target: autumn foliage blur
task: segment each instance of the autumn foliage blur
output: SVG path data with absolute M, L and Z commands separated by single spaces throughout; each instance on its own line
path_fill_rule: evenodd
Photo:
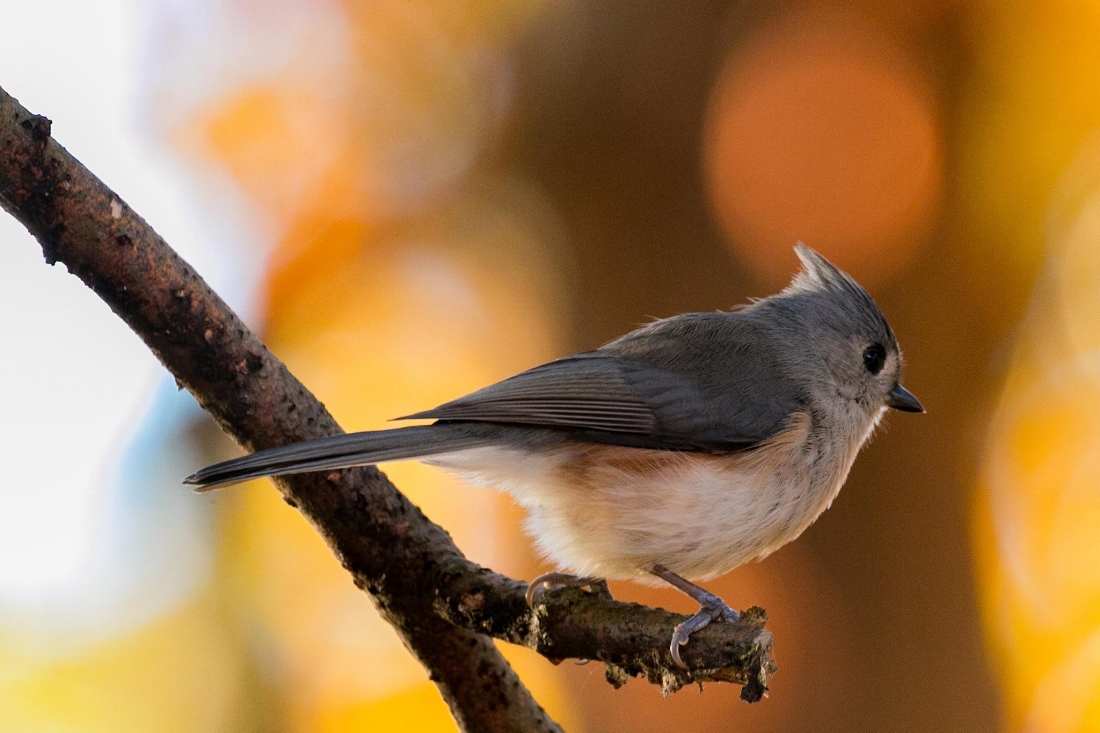
M 802 239 L 867 284 L 891 320 L 910 362 L 906 382 L 930 410 L 920 420 L 896 420 L 865 450 L 837 504 L 796 544 L 711 585 L 734 605 L 768 607 L 779 665 L 770 699 L 752 708 L 738 702 L 736 689 L 713 686 L 665 699 L 643 683 L 613 691 L 596 665 L 555 667 L 524 651 L 504 649 L 541 702 L 568 730 L 1013 731 L 1100 731 L 1100 393 L 1100 6 L 1079 0 L 1029 4 L 953 0 L 805 4 L 379 0 L 210 0 L 200 22 L 169 2 L 151 9 L 159 34 L 144 104 L 160 140 L 195 165 L 197 182 L 212 167 L 230 178 L 266 232 L 258 316 L 270 347 L 349 429 L 370 429 L 568 352 L 592 347 L 653 316 L 727 307 L 781 287 L 796 265 L 790 246 Z M 59 662 L 16 647 L 4 665 L 34 670 L 0 693 L 0 721 L 52 721 L 41 730 L 448 731 L 454 727 L 433 685 L 307 525 L 262 482 L 206 499 L 215 503 L 216 561 L 209 582 L 162 614 Z M 519 578 L 545 571 L 522 534 L 522 512 L 490 490 L 464 487 L 430 467 L 401 463 L 385 470 L 474 560 Z M 676 593 L 618 584 L 616 596 L 688 611 Z M 207 460 L 229 454 L 210 428 L 195 439 Z

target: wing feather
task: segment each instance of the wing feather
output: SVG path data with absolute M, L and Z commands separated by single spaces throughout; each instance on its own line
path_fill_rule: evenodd
M 545 364 L 435 408 L 400 418 L 417 419 L 469 420 L 646 434 L 652 433 L 657 427 L 655 415 L 643 396 L 625 379 L 622 360 L 613 357 L 593 355 L 589 352 Z
M 795 411 L 804 409 L 805 399 L 776 358 L 777 348 L 768 342 L 769 332 L 753 321 L 748 310 L 731 312 L 688 314 L 654 322 L 603 347 L 545 364 L 430 410 L 399 418 L 489 422 L 542 427 L 570 431 L 580 440 L 653 448 L 721 452 L 745 450 L 778 433 Z

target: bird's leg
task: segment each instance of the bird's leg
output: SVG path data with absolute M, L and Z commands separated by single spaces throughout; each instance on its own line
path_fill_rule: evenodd
M 685 670 L 687 666 L 680 657 L 680 647 L 686 644 L 692 634 L 717 620 L 732 623 L 739 619 L 739 613 L 731 608 L 719 597 L 673 573 L 661 565 L 655 565 L 650 571 L 690 597 L 700 604 L 700 609 L 690 618 L 676 627 L 671 641 L 670 650 L 674 662 Z
M 601 595 L 605 594 L 610 598 L 610 592 L 607 587 L 606 581 L 600 578 L 576 576 L 558 572 L 551 572 L 540 575 L 531 581 L 525 595 L 528 606 L 533 609 L 538 603 L 544 591 L 568 587 L 586 587 Z

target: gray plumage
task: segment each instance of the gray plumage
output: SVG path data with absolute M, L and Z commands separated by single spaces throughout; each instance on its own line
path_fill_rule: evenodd
M 463 420 L 558 428 L 593 442 L 652 448 L 719 452 L 745 449 L 772 435 L 800 401 L 796 383 L 783 375 L 783 366 L 766 345 L 770 334 L 749 310 L 726 313 L 693 313 L 657 321 L 596 350 L 546 364 L 436 408 L 408 416 L 452 421 Z
M 283 446 L 207 467 L 188 477 L 184 483 L 197 486 L 202 491 L 259 477 L 337 469 L 382 462 L 401 460 L 475 447 L 483 444 L 481 438 L 462 425 L 409 427 L 391 430 L 345 434 Z
M 531 511 L 528 526 L 544 554 L 560 566 L 584 576 L 645 578 L 710 577 L 767 554 L 800 534 L 835 498 L 858 451 L 887 407 L 921 412 L 919 401 L 898 384 L 903 366 L 896 338 L 882 313 L 863 288 L 812 250 L 801 245 L 795 248 L 804 268 L 782 292 L 728 312 L 692 313 L 652 322 L 598 349 L 550 362 L 439 406 L 401 419 L 433 419 L 431 425 L 345 435 L 271 449 L 203 469 L 185 480 L 202 490 L 251 478 L 418 458 L 447 468 L 469 479 L 507 490 Z M 700 589 L 701 615 L 673 641 L 674 657 L 692 629 L 734 613 Z
M 796 248 L 806 267 L 782 293 L 729 312 L 690 313 L 652 322 L 595 350 L 547 363 L 442 405 L 397 419 L 435 419 L 436 426 L 343 435 L 264 451 L 203 469 L 184 481 L 204 489 L 261 476 L 332 469 L 451 452 L 505 438 L 506 432 L 454 426 L 458 422 L 546 428 L 558 432 L 560 438 L 641 448 L 719 453 L 746 450 L 775 435 L 791 414 L 812 404 L 814 390 L 827 366 L 817 346 L 831 336 L 856 336 L 897 353 L 897 342 L 884 316 L 863 288 L 806 246 Z M 515 433 L 514 439 L 531 438 L 531 431 Z

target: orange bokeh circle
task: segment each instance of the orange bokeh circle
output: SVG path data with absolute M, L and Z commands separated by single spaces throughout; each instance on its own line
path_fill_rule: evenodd
M 711 199 L 732 246 L 755 270 L 769 277 L 782 277 L 793 265 L 792 245 L 799 240 L 821 250 L 866 282 L 880 281 L 908 263 L 931 229 L 943 185 L 943 146 L 935 98 L 927 78 L 888 35 L 875 27 L 845 18 L 797 14 L 760 32 L 752 41 L 733 50 L 710 98 L 704 154 Z

